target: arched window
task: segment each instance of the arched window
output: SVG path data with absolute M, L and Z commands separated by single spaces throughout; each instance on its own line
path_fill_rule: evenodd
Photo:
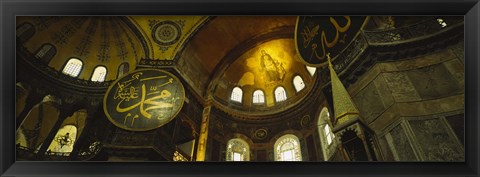
M 305 89 L 305 85 L 302 78 L 298 75 L 293 78 L 293 83 L 295 88 L 297 92 L 301 91 L 304 87 Z
M 126 61 L 125 63 L 123 63 L 119 66 L 117 75 L 117 79 L 126 74 L 129 72 L 129 65 Z
M 240 87 L 236 87 L 232 90 L 231 99 L 231 100 L 237 102 L 241 103 L 242 101 L 243 92 L 241 88 Z
M 226 147 L 227 152 L 226 157 L 226 161 L 249 161 L 250 159 L 250 154 L 249 145 L 243 140 L 239 138 L 234 138 L 236 139 L 232 139 L 227 142 L 227 149 Z
M 286 92 L 284 88 L 282 87 L 277 87 L 274 92 L 275 94 L 275 98 L 276 102 L 278 102 L 285 101 L 287 98 Z
M 253 94 L 253 103 L 264 103 L 265 101 L 264 92 L 261 90 L 255 90 Z
M 49 147 L 46 153 L 50 152 L 57 153 L 65 153 L 62 155 L 69 155 L 69 153 L 73 151 L 73 146 L 75 142 L 77 134 L 77 127 L 73 125 L 66 125 L 59 129 Z
M 31 38 L 34 35 L 35 31 L 34 26 L 32 24 L 28 23 L 24 23 L 22 24 L 16 28 L 16 36 L 21 40 L 19 41 L 24 42 Z
M 52 58 L 53 58 L 56 53 L 56 50 L 54 46 L 50 44 L 43 44 L 41 48 L 36 52 L 35 56 L 38 58 L 43 60 L 48 64 Z
M 310 75 L 313 76 L 314 75 L 316 71 L 316 67 L 306 66 L 306 68 Z
M 97 66 L 94 71 L 91 78 L 91 81 L 101 82 L 105 81 L 105 78 L 107 73 L 107 69 L 103 66 Z
M 73 77 L 77 77 L 79 74 L 82 68 L 83 64 L 81 60 L 75 58 L 71 58 L 67 63 L 64 68 L 62 72 L 67 75 L 69 75 Z
M 275 143 L 274 148 L 275 160 L 278 161 L 302 161 L 300 145 L 298 138 L 294 135 L 290 134 L 288 134 L 279 138 Z
M 327 108 L 325 107 L 324 107 L 321 112 L 319 116 L 318 123 L 317 123 L 320 140 L 323 149 L 323 153 L 326 161 L 327 160 L 333 155 L 333 154 L 335 147 L 333 147 L 335 139 L 335 135 L 332 131 L 330 121 L 330 115 Z

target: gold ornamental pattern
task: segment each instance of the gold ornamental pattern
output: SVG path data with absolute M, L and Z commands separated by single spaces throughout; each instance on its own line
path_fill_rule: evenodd
M 154 129 L 162 126 L 174 119 L 181 109 L 185 99 L 185 93 L 184 88 L 180 80 L 175 76 L 167 71 L 156 69 L 139 69 L 117 80 L 110 86 L 105 95 L 103 105 L 104 111 L 108 119 L 115 125 L 123 129 L 134 131 L 145 131 Z

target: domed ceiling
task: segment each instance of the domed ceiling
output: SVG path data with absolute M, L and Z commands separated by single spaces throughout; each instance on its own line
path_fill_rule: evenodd
M 213 17 L 196 31 L 188 42 L 184 46 L 176 63 L 176 68 L 190 86 L 194 88 L 195 91 L 201 98 L 213 93 L 213 89 L 216 85 L 216 82 L 231 62 L 249 49 L 260 43 L 273 39 L 285 37 L 293 37 L 295 26 L 296 16 L 263 16 L 259 17 L 241 16 L 221 16 L 217 17 Z
M 17 26 L 24 24 L 30 24 L 34 29 L 34 34 L 29 39 L 24 41 L 24 47 L 30 52 L 35 54 L 43 45 L 48 44 L 53 45 L 56 51 L 52 59 L 48 61 L 48 65 L 56 70 L 61 71 L 70 58 L 75 58 L 80 59 L 83 63 L 83 67 L 78 78 L 88 80 L 91 78 L 94 68 L 98 66 L 106 66 L 107 70 L 106 80 L 116 80 L 119 66 L 123 63 L 129 63 L 129 71 L 134 70 L 137 62 L 148 55 L 148 51 L 142 38 L 137 36 L 138 31 L 130 27 L 129 22 L 125 17 L 52 17 L 44 16 L 46 17 L 17 17 Z

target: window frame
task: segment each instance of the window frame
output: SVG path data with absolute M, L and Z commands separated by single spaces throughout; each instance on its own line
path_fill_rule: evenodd
M 36 31 L 35 25 L 31 24 L 33 23 L 28 22 L 24 22 L 20 24 L 21 25 L 16 26 L 15 31 L 15 37 L 19 39 L 22 43 L 26 42 L 30 39 L 35 35 L 37 30 Z M 33 33 L 31 35 L 27 37 L 26 37 L 23 41 L 21 37 L 22 35 L 23 34 L 28 31 L 27 29 L 24 33 L 23 33 L 19 35 L 17 34 L 17 30 L 21 28 L 21 27 L 25 25 L 30 25 L 32 30 L 33 30 Z
M 104 65 L 99 65 L 95 66 L 90 76 L 90 77 L 89 81 L 96 82 L 105 82 L 107 80 L 108 68 Z M 106 68 L 105 69 L 105 73 L 104 80 L 102 81 L 94 81 L 92 80 L 95 73 L 95 71 L 100 67 Z
M 280 103 L 286 101 L 288 99 L 288 95 L 286 90 L 285 87 L 284 87 L 280 85 L 276 87 L 275 88 L 273 91 L 273 92 L 275 103 Z M 280 101 L 278 101 L 277 97 L 276 90 L 280 88 L 282 88 L 285 94 L 285 99 Z
M 285 134 L 277 139 L 274 144 L 274 161 L 303 161 L 302 153 L 302 149 L 301 145 L 300 140 L 296 135 L 292 134 Z M 283 156 L 286 151 L 292 151 L 293 155 L 293 159 L 285 160 Z M 293 146 L 292 149 L 283 150 L 282 147 L 288 143 L 292 143 Z M 296 150 L 298 150 L 298 158 L 297 160 L 296 153 L 297 153 Z M 293 141 L 293 142 L 289 140 L 288 139 L 294 140 Z M 285 141 L 287 142 L 282 142 Z
M 292 80 L 292 84 L 296 92 L 297 93 L 298 93 L 306 88 L 306 85 L 304 79 L 300 76 L 302 75 L 296 74 L 295 74 Z M 300 79 L 303 84 L 303 87 L 299 89 L 297 89 L 297 87 L 295 83 L 295 79 L 297 78 L 301 78 Z
M 37 58 L 42 60 L 48 65 L 53 58 L 54 58 L 57 53 L 57 49 L 56 49 L 55 45 L 54 45 L 50 43 L 44 43 L 40 46 L 41 47 L 37 49 L 34 54 Z M 46 46 L 49 45 L 52 47 L 49 51 L 46 52 L 44 56 L 43 56 L 40 58 L 37 57 L 38 53 L 42 50 L 44 46 Z M 45 58 L 45 55 L 48 54 L 52 49 L 54 53 L 53 54 L 49 59 Z M 82 65 L 83 67 L 83 64 Z
M 82 59 L 74 57 L 70 57 L 67 61 L 67 62 L 64 63 L 61 71 L 60 72 L 65 75 L 76 78 L 80 78 L 80 74 L 81 75 L 84 68 L 84 63 Z M 81 66 L 77 76 L 73 76 L 64 72 L 65 68 L 68 64 L 70 60 L 71 60 L 74 59 L 79 60 L 82 64 L 82 66 Z
M 123 76 L 129 73 L 130 67 L 128 62 L 123 62 L 118 66 L 117 71 L 117 75 L 116 79 L 118 79 Z M 128 66 L 128 71 L 121 75 L 120 74 L 120 68 L 125 65 Z
M 243 93 L 244 95 L 243 91 L 244 92 L 242 88 L 239 86 L 235 86 L 230 93 L 231 93 L 230 96 L 230 101 L 241 104 L 242 102 L 243 104 Z M 234 92 L 237 87 L 241 92 L 240 96 L 240 100 L 234 100 L 233 97 Z
M 225 152 L 227 153 L 225 159 L 225 161 L 236 161 L 234 157 L 235 153 L 239 154 L 241 159 L 240 161 L 250 161 L 250 153 L 251 155 L 250 149 L 250 145 L 246 140 L 236 137 L 238 138 L 232 138 L 227 141 L 226 146 Z M 236 146 L 236 142 L 239 142 L 241 147 L 239 148 L 245 148 L 245 151 L 242 152 L 234 151 L 233 150 L 235 144 Z M 231 159 L 228 159 L 228 153 L 231 153 Z M 231 146 L 233 147 L 228 147 Z
M 266 104 L 266 97 L 265 92 L 261 89 L 255 89 L 252 94 L 252 104 L 257 105 L 262 105 Z M 263 102 L 259 102 L 255 103 L 254 100 L 255 102 L 255 94 L 258 90 L 259 91 L 262 93 L 263 97 Z

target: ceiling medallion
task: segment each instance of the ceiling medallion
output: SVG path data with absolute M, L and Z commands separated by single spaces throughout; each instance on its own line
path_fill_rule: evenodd
M 152 35 L 154 41 L 158 44 L 163 46 L 167 46 L 177 43 L 180 38 L 182 32 L 180 26 L 176 23 L 172 21 L 163 21 L 153 26 Z
M 259 128 L 261 129 L 257 129 L 254 133 L 254 137 L 257 139 L 263 139 L 267 137 L 268 133 L 268 131 L 264 128 Z
M 305 115 L 304 118 L 303 116 L 300 122 L 301 126 L 304 128 L 309 126 L 310 124 L 310 116 L 309 115 Z
M 126 130 L 135 131 L 145 131 L 154 129 L 162 126 L 174 119 L 181 109 L 185 99 L 185 93 L 183 85 L 177 77 L 167 71 L 156 69 L 139 69 L 115 81 L 108 89 L 103 102 L 104 111 L 108 119 L 116 126 Z

